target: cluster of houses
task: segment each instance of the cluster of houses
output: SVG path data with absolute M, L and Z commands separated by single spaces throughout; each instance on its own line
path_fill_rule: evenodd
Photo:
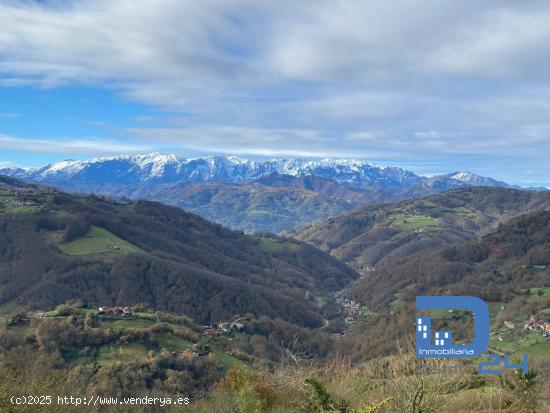
M 33 200 L 29 199 L 28 195 L 34 195 L 36 191 L 30 188 L 17 188 L 14 193 L 11 194 L 15 196 L 11 201 L 12 204 L 19 206 L 35 206 L 36 204 Z
M 99 307 L 98 310 L 98 315 L 110 316 L 131 317 L 135 314 L 131 311 L 129 307 Z
M 534 331 L 540 331 L 544 337 L 550 339 L 550 322 L 542 319 L 539 315 L 535 314 L 531 314 L 528 319 L 524 325 L 524 329 Z
M 361 304 L 349 299 L 341 299 L 337 300 L 344 310 L 345 316 L 344 321 L 349 324 L 357 320 L 357 318 L 361 315 L 362 311 L 367 308 L 361 305 Z
M 217 336 L 224 335 L 228 335 L 235 332 L 241 332 L 244 328 L 244 323 L 237 321 L 231 322 L 221 322 L 213 323 L 205 328 L 203 335 L 212 337 Z
M 17 198 L 12 200 L 11 199 L 11 203 L 17 206 L 35 206 L 36 204 L 34 202 L 27 200 L 23 198 Z

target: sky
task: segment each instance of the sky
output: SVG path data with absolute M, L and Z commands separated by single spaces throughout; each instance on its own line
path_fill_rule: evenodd
M 254 157 L 352 158 L 403 167 L 424 175 L 466 170 L 523 186 L 550 186 L 550 3 L 542 1 L 396 0 L 279 0 L 275 2 L 264 0 L 73 0 L 31 1 L 0 0 L 0 165 L 38 166 L 65 159 L 80 159 L 124 153 L 165 152 L 191 157 L 217 153 Z

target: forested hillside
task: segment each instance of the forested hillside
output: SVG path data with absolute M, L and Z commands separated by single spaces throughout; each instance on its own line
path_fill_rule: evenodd
M 498 225 L 496 229 L 485 235 L 470 240 L 448 245 L 443 244 L 432 250 L 421 252 L 407 260 L 396 260 L 382 264 L 356 284 L 355 293 L 362 300 L 376 305 L 383 303 L 388 304 L 397 297 L 412 303 L 416 295 L 433 294 L 474 295 L 492 302 L 509 302 L 521 295 L 523 290 L 550 287 L 550 211 L 537 211 L 524 214 Z
M 349 292 L 355 301 L 368 308 L 367 316 L 356 316 L 353 326 L 339 344 L 340 349 L 358 360 L 380 354 L 392 354 L 410 332 L 410 327 L 414 322 L 414 303 L 416 295 L 474 295 L 487 300 L 492 307 L 495 333 L 493 346 L 501 351 L 532 348 L 533 354 L 550 355 L 550 346 L 539 333 L 529 337 L 522 330 L 497 337 L 504 321 L 522 327 L 530 314 L 537 314 L 544 321 L 550 313 L 550 268 L 548 264 L 549 216 L 550 194 L 492 188 L 473 188 L 465 190 L 454 190 L 426 198 L 389 205 L 372 206 L 310 226 L 297 234 L 298 238 L 311 242 L 349 264 L 361 273 L 361 278 L 350 285 Z M 464 325 L 451 317 L 446 323 L 454 320 L 453 331 L 458 331 Z
M 144 303 L 155 309 L 188 315 L 200 322 L 207 322 L 249 313 L 283 319 L 302 326 L 322 326 L 323 310 L 316 299 L 344 286 L 356 277 L 356 273 L 335 259 L 302 242 L 269 236 L 250 237 L 214 224 L 178 208 L 145 201 L 126 204 L 92 196 L 74 196 L 43 188 L 26 188 L 16 182 L 5 180 L 0 199 L 0 304 L 16 299 L 19 304 L 32 309 L 47 309 L 72 299 L 78 299 L 88 305 L 132 305 Z
M 446 244 L 451 244 L 474 238 L 495 225 L 523 212 L 544 209 L 550 206 L 550 192 L 533 192 L 510 189 L 484 187 L 484 188 L 458 189 L 415 200 L 404 201 L 397 204 L 379 205 L 364 207 L 347 214 L 310 225 L 294 234 L 297 238 L 315 245 L 363 272 L 370 267 L 394 263 L 407 259 L 419 252 L 430 250 Z
M 401 195 L 377 189 L 354 189 L 325 178 L 315 176 L 297 177 L 286 175 L 271 174 L 257 179 L 244 181 L 239 183 L 201 183 L 183 182 L 168 184 L 131 185 L 118 189 L 115 193 L 134 199 L 144 199 L 155 200 L 171 205 L 175 205 L 230 228 L 251 232 L 261 231 L 275 233 L 299 227 L 315 221 L 338 215 L 363 205 L 378 202 L 388 202 L 403 199 Z

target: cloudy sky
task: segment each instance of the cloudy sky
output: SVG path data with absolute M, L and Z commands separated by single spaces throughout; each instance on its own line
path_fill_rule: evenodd
M 550 3 L 541 1 L 339 0 L 264 1 L 252 0 L 160 0 L 30 1 L 0 0 L 0 165 L 35 166 L 62 159 L 159 150 L 189 156 L 218 153 L 257 157 L 351 157 L 405 167 L 423 175 L 467 169 L 517 184 L 550 186 Z

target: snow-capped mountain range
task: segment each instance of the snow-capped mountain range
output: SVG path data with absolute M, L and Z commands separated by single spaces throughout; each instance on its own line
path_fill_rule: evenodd
M 124 155 L 96 158 L 89 160 L 68 160 L 33 169 L 11 168 L 0 169 L 0 174 L 67 187 L 115 185 L 164 184 L 178 182 L 206 183 L 215 182 L 238 183 L 245 180 L 255 179 L 274 173 L 297 177 L 318 176 L 354 188 L 376 188 L 381 189 L 423 187 L 442 190 L 466 186 L 488 186 L 509 187 L 506 183 L 467 172 L 459 172 L 427 178 L 397 167 L 386 167 L 376 166 L 364 161 L 344 159 L 307 160 L 301 159 L 276 159 L 257 161 L 233 157 L 217 156 L 189 159 L 170 154 L 155 153 L 134 156 Z

